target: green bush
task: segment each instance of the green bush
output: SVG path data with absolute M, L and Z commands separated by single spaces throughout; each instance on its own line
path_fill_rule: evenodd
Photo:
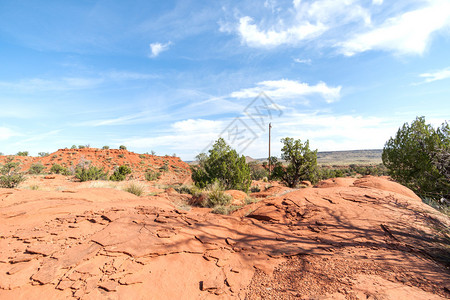
M 35 163 L 31 165 L 28 172 L 31 174 L 38 174 L 42 173 L 42 172 L 45 168 L 45 166 L 40 163 Z
M 389 171 L 389 175 L 395 180 L 411 189 L 422 197 L 426 196 L 434 198 L 444 197 L 448 199 L 450 195 L 449 167 L 444 158 L 444 165 L 439 162 L 441 157 L 447 156 L 450 151 L 450 127 L 448 123 L 442 124 L 440 128 L 434 129 L 432 125 L 426 124 L 424 117 L 418 117 L 410 124 L 406 123 L 400 128 L 399 128 L 395 137 L 391 137 L 386 143 L 383 150 L 382 157 L 383 163 Z
M 146 172 L 145 177 L 147 181 L 153 181 L 159 179 L 161 175 L 161 173 L 156 171 L 150 170 Z
M 50 169 L 50 173 L 55 174 L 69 175 L 70 173 L 68 169 L 58 164 L 53 164 L 51 168 Z
M 141 184 L 139 184 L 132 182 L 126 188 L 125 186 L 125 191 L 126 191 L 133 194 L 137 196 L 141 196 L 144 194 L 145 186 Z
M 111 147 L 107 146 L 103 146 L 102 148 L 103 150 L 107 150 Z
M 19 168 L 19 162 L 13 162 L 13 158 L 8 158 L 3 166 L 1 166 L 0 171 L 1 176 L 0 177 L 0 187 L 5 188 L 14 188 L 19 185 L 19 184 L 25 180 L 25 178 L 22 173 L 18 172 Z
M 73 145 L 72 144 L 71 149 L 77 149 L 77 146 L 75 145 Z
M 192 166 L 192 178 L 199 187 L 203 188 L 217 181 L 226 189 L 237 189 L 247 192 L 251 184 L 251 178 L 250 169 L 245 160 L 245 156 L 239 156 L 237 152 L 229 146 L 228 146 L 223 138 L 219 138 L 209 151 L 209 155 L 203 153 L 197 156 L 199 163 L 197 166 Z
M 125 145 L 121 145 L 120 144 L 119 149 L 123 150 L 127 150 L 127 147 Z
M 40 152 L 39 151 L 38 156 L 43 157 L 45 157 L 49 155 L 49 153 L 47 152 Z
M 318 181 L 317 164 L 317 150 L 311 151 L 309 148 L 309 141 L 302 143 L 300 139 L 295 140 L 292 138 L 287 137 L 280 140 L 284 145 L 282 149 L 282 158 L 289 164 L 285 167 L 278 161 L 272 173 L 272 177 L 281 179 L 288 187 L 294 187 L 302 180 L 308 180 L 314 183 Z
M 251 179 L 254 180 L 261 180 L 265 177 L 268 177 L 269 175 L 268 169 L 267 169 L 261 164 L 257 162 L 251 162 L 249 163 L 248 164 L 250 169 Z
M 27 151 L 21 151 L 16 154 L 18 156 L 28 156 L 29 152 Z
M 95 180 L 105 180 L 107 177 L 107 172 L 104 172 L 104 168 L 99 168 L 95 166 L 91 166 L 87 167 L 78 166 L 75 170 L 75 177 L 81 181 L 81 182 Z
M 191 194 L 191 189 L 192 187 L 184 185 L 181 186 L 173 188 L 179 193 L 182 194 Z
M 162 172 L 167 172 L 169 171 L 169 167 L 167 162 L 165 162 L 163 166 L 158 169 Z
M 208 185 L 207 190 L 207 195 L 206 193 L 207 198 L 205 203 L 203 203 L 203 206 L 213 208 L 217 206 L 225 206 L 230 204 L 232 200 L 232 196 L 228 194 L 225 193 L 222 187 L 218 181 L 217 181 L 212 184 Z
M 110 180 L 115 181 L 122 181 L 126 179 L 126 175 L 131 174 L 132 172 L 131 168 L 126 165 L 122 165 L 114 171 L 114 173 L 110 176 Z

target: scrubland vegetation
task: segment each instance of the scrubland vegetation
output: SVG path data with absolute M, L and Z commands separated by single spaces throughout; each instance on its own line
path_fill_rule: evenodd
M 446 122 L 436 129 L 426 123 L 424 117 L 419 117 L 410 124 L 406 123 L 387 141 L 382 152 L 382 164 L 363 165 L 359 164 L 341 165 L 317 165 L 317 150 L 310 149 L 309 142 L 287 137 L 282 139 L 281 158 L 269 157 L 270 164 L 256 161 L 247 163 L 244 156 L 240 155 L 221 138 L 216 141 L 210 150 L 197 156 L 198 164 L 190 167 L 194 186 L 180 186 L 176 188 L 179 193 L 187 193 L 200 200 L 194 204 L 211 208 L 216 212 L 228 213 L 237 207 L 231 207 L 232 197 L 223 191 L 228 190 L 240 190 L 246 193 L 261 191 L 259 186 L 251 186 L 253 180 L 266 181 L 279 181 L 291 188 L 301 187 L 300 182 L 308 181 L 314 184 L 321 180 L 337 177 L 372 175 L 376 176 L 389 175 L 395 180 L 413 190 L 428 204 L 443 211 L 448 211 L 450 194 L 450 149 L 449 126 Z M 127 165 L 115 166 L 112 173 L 91 164 L 90 160 L 82 160 L 69 168 L 54 162 L 47 172 L 51 174 L 69 175 L 81 182 L 97 180 L 123 181 L 133 177 L 133 169 Z M 11 155 L 0 168 L 0 187 L 13 188 L 25 180 L 25 173 L 21 172 L 20 161 L 15 161 Z M 170 171 L 168 161 L 164 160 L 164 164 L 157 167 L 149 167 L 142 176 L 148 181 L 158 181 L 163 174 Z M 33 163 L 28 168 L 28 174 L 35 175 L 44 173 L 47 167 L 40 163 Z M 142 188 L 132 183 L 126 189 L 137 195 L 142 195 Z M 71 149 L 89 148 L 89 145 L 73 145 Z M 141 164 L 145 164 L 148 153 L 138 156 L 142 159 Z M 28 156 L 28 151 L 20 151 L 16 156 Z M 50 156 L 48 152 L 39 152 L 40 157 Z M 126 146 L 122 145 L 118 148 L 126 151 Z M 119 158 L 126 159 L 125 154 L 120 154 Z M 102 150 L 109 150 L 109 146 L 103 146 Z M 153 150 L 150 155 L 156 155 Z

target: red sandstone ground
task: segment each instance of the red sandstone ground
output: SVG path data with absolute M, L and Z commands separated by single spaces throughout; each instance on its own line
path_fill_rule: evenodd
M 180 194 L 157 183 L 140 182 L 147 187 L 145 196 L 139 197 L 116 188 L 128 182 L 108 186 L 108 182 L 78 183 L 62 175 L 49 180 L 41 176 L 32 176 L 17 189 L 0 189 L 0 299 L 291 299 L 444 299 L 450 297 L 449 218 L 424 204 L 410 190 L 385 178 L 376 177 L 331 179 L 312 187 L 294 190 L 276 184 L 258 183 L 263 191 L 251 195 L 262 201 L 247 205 L 229 216 L 211 214 L 208 209 L 195 208 L 183 210 L 190 196 Z M 38 190 L 26 189 L 37 184 Z

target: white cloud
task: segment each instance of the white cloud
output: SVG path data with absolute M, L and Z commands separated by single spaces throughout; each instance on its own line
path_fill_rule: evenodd
M 294 62 L 303 64 L 307 64 L 309 65 L 313 62 L 312 61 L 311 59 L 304 59 L 296 58 L 295 57 Z
M 175 131 L 180 132 L 184 132 L 195 133 L 216 131 L 222 125 L 222 121 L 217 121 L 201 119 L 189 119 L 187 120 L 179 121 L 172 124 L 171 126 Z
M 321 96 L 328 104 L 339 100 L 340 96 L 341 86 L 333 87 L 329 87 L 325 82 L 320 82 L 315 85 L 308 85 L 310 84 L 291 80 L 281 79 L 283 80 L 271 81 L 265 81 L 257 83 L 257 87 L 245 89 L 239 91 L 233 92 L 230 96 L 234 98 L 253 98 L 257 96 L 262 92 L 266 93 L 270 97 L 274 99 L 286 99 L 301 98 L 305 103 L 309 102 L 303 97 L 312 96 Z
M 423 54 L 430 40 L 433 33 L 441 29 L 450 25 L 450 2 L 447 0 L 436 0 L 434 1 L 428 1 L 429 5 L 422 8 L 407 12 L 395 17 L 389 18 L 380 26 L 368 31 L 356 35 L 344 42 L 336 44 L 344 55 L 351 56 L 357 53 L 376 49 L 396 52 L 402 54 Z
M 238 22 L 234 27 L 243 42 L 250 47 L 271 48 L 283 45 L 296 46 L 307 43 L 317 47 L 335 47 L 344 55 L 351 56 L 361 52 L 376 50 L 393 52 L 397 54 L 423 54 L 429 45 L 434 33 L 450 27 L 450 0 L 423 0 L 412 3 L 400 2 L 396 5 L 392 4 L 388 5 L 381 0 L 372 0 L 372 5 L 359 0 L 319 0 L 315 1 L 303 0 L 293 0 L 293 7 L 282 14 L 277 11 L 272 13 L 270 18 L 245 15 L 239 18 Z M 226 31 L 230 32 L 229 24 Z
M 365 9 L 356 3 L 356 0 L 323 0 L 310 2 L 295 0 L 293 3 L 293 8 L 290 20 L 280 19 L 271 26 L 264 29 L 256 24 L 253 18 L 249 16 L 240 17 L 237 30 L 241 37 L 243 42 L 252 47 L 274 47 L 286 44 L 291 45 L 295 45 L 303 41 L 313 39 L 320 36 L 335 26 L 362 21 L 366 24 L 371 24 L 370 14 Z
M 153 79 L 158 77 L 157 75 L 151 74 L 133 72 L 123 71 L 109 71 L 111 72 L 102 73 L 103 76 L 114 80 L 140 80 Z
M 173 44 L 170 42 L 168 42 L 164 44 L 160 43 L 151 43 L 150 46 L 151 52 L 151 56 L 152 58 L 157 57 L 160 53 L 168 50 L 170 45 Z
M 425 79 L 422 83 L 429 83 L 434 81 L 443 80 L 449 78 L 450 78 L 450 67 L 444 69 L 429 73 L 425 73 L 418 75 L 421 77 Z
M 4 88 L 17 90 L 25 92 L 48 91 L 61 91 L 82 89 L 86 89 L 94 87 L 99 85 L 104 80 L 100 78 L 86 78 L 68 77 L 63 79 L 52 80 L 37 78 L 25 79 L 13 82 L 4 81 L 0 82 L 0 88 Z
M 2 141 L 7 140 L 12 137 L 17 136 L 21 135 L 20 134 L 9 128 L 5 127 L 0 127 L 0 140 Z
M 103 84 L 115 81 L 144 80 L 157 78 L 158 76 L 151 74 L 140 73 L 124 71 L 112 71 L 108 72 L 101 72 L 92 77 L 64 77 L 53 79 L 33 78 L 23 79 L 15 81 L 0 81 L 0 88 L 3 88 L 15 90 L 22 92 L 32 92 L 55 91 L 62 91 L 81 90 L 95 88 Z
M 186 159 L 193 159 L 195 155 L 205 150 L 205 149 L 212 141 L 216 140 L 226 124 L 224 120 L 220 120 L 188 119 L 172 123 L 169 130 L 157 134 L 157 136 L 151 137 L 133 137 L 122 141 L 118 144 L 125 144 L 130 147 L 134 148 L 149 149 L 157 149 L 159 146 L 179 154 Z
M 308 21 L 295 25 L 291 27 L 279 30 L 272 29 L 266 30 L 260 30 L 257 25 L 253 24 L 253 19 L 247 16 L 240 18 L 239 24 L 239 32 L 243 39 L 249 46 L 260 47 L 271 47 L 283 44 L 292 44 L 321 34 L 327 29 L 322 23 L 312 24 Z

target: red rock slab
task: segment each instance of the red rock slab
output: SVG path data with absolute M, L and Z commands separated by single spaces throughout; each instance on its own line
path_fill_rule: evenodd
M 91 240 L 103 246 L 109 246 L 123 243 L 133 239 L 139 236 L 141 230 L 145 230 L 142 225 L 137 224 L 132 222 L 128 219 L 120 219 L 111 223 L 105 228 L 92 236 Z
M 30 278 L 38 269 L 40 264 L 38 260 L 31 260 L 33 261 L 19 263 L 11 265 L 6 265 L 10 268 L 5 272 L 0 270 L 0 289 L 13 289 L 21 287 L 31 282 Z
M 81 262 L 86 259 L 88 259 L 96 254 L 101 247 L 100 245 L 93 243 L 88 243 L 75 246 L 69 249 L 63 253 L 60 257 L 56 258 L 50 258 L 46 259 L 40 268 L 39 271 L 32 276 L 32 279 L 42 284 L 47 284 L 53 282 L 59 278 L 65 272 L 64 269 L 78 265 Z
M 223 270 L 216 266 L 214 262 L 205 260 L 200 254 L 179 253 L 174 254 L 149 258 L 147 263 L 144 267 L 142 276 L 143 284 L 121 285 L 117 288 L 117 296 L 129 299 L 138 299 L 147 298 L 150 292 L 152 298 L 155 299 L 218 299 L 207 291 L 201 291 L 200 286 L 200 282 L 215 278 L 223 274 Z M 174 270 L 187 270 L 182 272 Z M 227 286 L 224 282 L 220 284 Z M 225 279 L 225 275 L 221 278 Z
M 353 185 L 357 187 L 361 187 L 372 188 L 381 190 L 394 192 L 416 200 L 421 201 L 420 197 L 417 196 L 413 191 L 406 187 L 385 177 L 366 176 L 355 181 L 354 181 Z
M 39 254 L 45 256 L 50 256 L 57 251 L 60 250 L 60 246 L 59 245 L 51 244 L 33 244 L 29 246 L 28 246 L 26 250 L 27 253 L 35 254 Z
M 6 290 L 0 289 L 0 299 L 5 300 L 31 299 L 44 299 L 49 300 L 72 299 L 72 291 L 69 289 L 62 291 L 55 289 L 55 286 L 51 285 L 43 285 L 45 286 L 38 285 L 36 286 L 27 284 L 22 286 L 18 289 Z
M 360 274 L 353 280 L 353 284 L 351 289 L 359 299 L 369 299 L 372 297 L 375 299 L 405 299 L 420 300 L 424 299 L 431 300 L 440 300 L 446 298 L 422 290 L 416 287 L 406 285 L 396 282 L 389 281 L 379 276 L 373 275 L 368 275 Z
M 282 210 L 272 205 L 265 205 L 267 206 L 262 206 L 258 208 L 246 216 L 249 218 L 251 218 L 262 221 L 278 222 L 282 222 L 285 221 L 285 220 L 284 216 L 285 214 L 284 210 Z

